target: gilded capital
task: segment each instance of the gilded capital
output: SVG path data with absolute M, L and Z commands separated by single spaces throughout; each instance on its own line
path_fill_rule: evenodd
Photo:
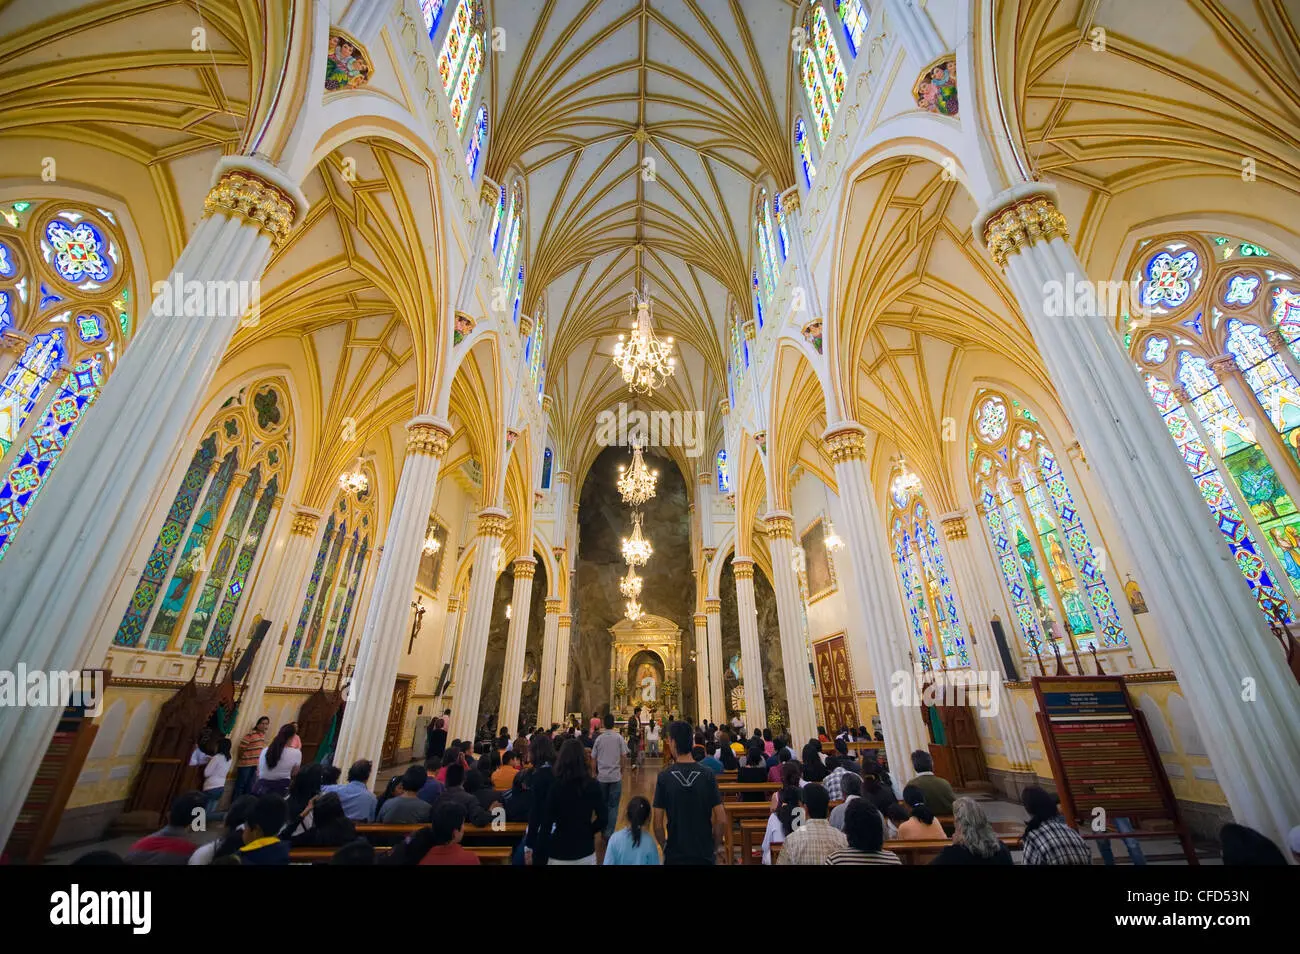
M 999 266 L 1005 267 L 1008 257 L 1039 241 L 1048 241 L 1057 237 L 1069 239 L 1066 219 L 1050 196 L 1036 192 L 1017 199 L 988 215 L 983 224 L 982 234 L 984 243 Z
M 866 446 L 865 431 L 859 426 L 854 424 L 847 426 L 834 426 L 826 431 L 823 437 L 823 448 L 834 464 L 844 463 L 853 460 L 866 460 Z
M 782 205 L 787 213 L 800 210 L 801 205 L 800 194 L 797 187 L 786 192 L 781 199 Z
M 448 597 L 446 607 L 448 613 L 455 613 L 460 611 L 460 598 L 456 597 Z
M 521 314 L 518 323 L 518 330 L 521 339 L 526 340 L 531 334 L 533 326 L 533 319 L 526 315 Z
M 558 625 L 562 628 L 567 628 L 571 626 L 572 620 L 572 615 L 570 614 L 561 613 L 558 617 Z
M 571 479 L 571 474 L 566 471 L 558 471 L 553 476 L 554 482 L 559 483 L 569 483 Z
M 968 534 L 966 518 L 963 514 L 942 518 L 941 525 L 946 540 L 959 540 L 966 539 Z
M 730 412 L 730 402 L 726 397 L 719 400 L 719 411 L 723 416 L 727 416 Z
M 1278 328 L 1275 327 L 1266 332 L 1266 339 L 1276 350 L 1283 351 L 1290 348 L 1286 337 Z
M 31 342 L 32 336 L 26 333 L 11 328 L 0 333 L 0 354 L 12 353 L 17 354 L 24 352 Z
M 294 200 L 287 192 L 246 168 L 240 168 L 225 172 L 210 190 L 204 202 L 204 215 L 220 212 L 257 226 L 259 230 L 269 236 L 274 247 L 281 247 L 292 231 L 298 211 Z
M 547 598 L 545 601 L 545 610 L 546 614 L 551 615 L 559 614 L 563 607 L 563 600 L 554 598 Z
M 554 400 L 552 396 L 548 394 L 544 394 L 541 401 L 541 405 L 544 413 L 548 415 L 552 412 L 554 405 Z
M 291 534 L 309 537 L 313 537 L 320 518 L 320 514 L 300 510 L 293 515 L 290 530 Z
M 536 566 L 536 560 L 530 557 L 523 557 L 516 559 L 513 563 L 513 568 L 515 579 L 526 578 L 530 579 L 534 577 Z
M 1221 376 L 1232 372 L 1237 366 L 1235 358 L 1229 354 L 1225 354 L 1216 357 L 1208 362 L 1208 366 L 1216 375 Z
M 773 512 L 766 515 L 765 519 L 767 535 L 771 538 L 784 538 L 789 539 L 793 537 L 793 517 L 787 512 Z
M 752 319 L 744 321 L 743 326 L 743 330 L 745 338 L 751 341 L 756 338 L 757 330 L 756 322 Z
M 450 444 L 451 432 L 450 428 L 446 423 L 436 421 L 430 418 L 418 418 L 408 423 L 408 435 L 406 445 L 407 455 L 420 454 L 441 458 L 446 452 Z
M 721 600 L 715 597 L 705 599 L 705 611 L 706 615 L 715 615 L 720 614 Z
M 697 628 L 707 626 L 707 616 L 701 612 L 694 615 L 694 623 Z
M 498 203 L 500 199 L 500 186 L 490 181 L 485 178 L 481 186 L 480 198 L 482 202 L 494 205 Z
M 1191 402 L 1191 396 L 1182 385 L 1175 385 L 1170 389 L 1173 396 L 1181 403 L 1185 404 Z
M 754 565 L 751 559 L 733 560 L 733 566 L 734 574 L 737 580 L 752 580 L 754 575 Z
M 505 535 L 508 516 L 504 511 L 493 509 L 485 509 L 479 513 L 478 522 L 478 535 L 489 537 L 501 537 Z

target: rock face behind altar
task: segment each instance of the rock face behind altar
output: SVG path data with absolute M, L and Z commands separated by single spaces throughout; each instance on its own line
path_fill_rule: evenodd
M 610 668 L 610 683 L 615 689 L 612 709 L 616 715 L 626 718 L 636 706 L 642 706 L 642 721 L 648 719 L 648 710 L 653 709 L 661 713 L 676 712 L 681 704 L 681 628 L 670 619 L 648 615 L 633 623 L 624 618 L 608 629 L 611 635 Z

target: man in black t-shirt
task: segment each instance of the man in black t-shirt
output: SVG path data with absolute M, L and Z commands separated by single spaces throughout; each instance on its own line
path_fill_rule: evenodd
M 692 758 L 692 733 L 688 722 L 676 721 L 669 726 L 667 743 L 674 759 L 660 773 L 657 779 L 653 802 L 653 824 L 656 837 L 664 848 L 664 865 L 710 865 L 715 863 L 717 852 L 725 842 L 726 817 L 715 775 Z

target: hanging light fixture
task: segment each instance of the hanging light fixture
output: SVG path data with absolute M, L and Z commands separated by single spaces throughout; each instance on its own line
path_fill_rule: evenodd
M 922 485 L 919 478 L 908 470 L 904 456 L 900 453 L 897 459 L 899 472 L 891 483 L 891 488 L 895 496 L 901 499 L 905 499 L 912 494 L 920 491 Z
M 640 619 L 645 615 L 642 606 L 634 598 L 625 604 L 625 617 L 630 621 L 635 622 Z
M 620 476 L 616 486 L 624 502 L 634 506 L 639 506 L 654 497 L 656 490 L 657 470 L 653 471 L 646 466 L 640 445 L 634 443 L 631 466 L 626 469 L 623 465 L 619 466 Z
M 422 545 L 422 551 L 425 556 L 431 556 L 437 553 L 441 547 L 441 541 L 437 538 L 436 533 L 435 526 L 431 524 L 429 528 L 425 539 Z
M 619 335 L 614 351 L 613 359 L 630 391 L 637 393 L 649 393 L 664 385 L 675 369 L 675 359 L 671 355 L 673 340 L 671 336 L 661 340 L 653 333 L 651 304 L 647 288 L 638 293 L 634 291 L 631 296 L 632 314 L 631 335 Z
M 827 550 L 832 553 L 838 552 L 844 547 L 844 543 L 837 533 L 832 521 L 828 515 L 825 520 L 824 525 L 824 545 Z
M 620 579 L 619 589 L 622 595 L 631 599 L 635 599 L 640 596 L 643 582 L 642 578 L 636 575 L 634 567 L 629 565 L 627 576 Z
M 339 478 L 339 487 L 345 494 L 358 495 L 365 492 L 368 488 L 368 478 L 363 469 L 364 461 L 363 455 L 359 454 L 352 471 L 345 471 Z
M 627 564 L 631 567 L 644 566 L 653 551 L 650 542 L 642 534 L 642 513 L 633 511 L 633 531 L 630 538 L 624 537 L 622 543 L 622 553 Z

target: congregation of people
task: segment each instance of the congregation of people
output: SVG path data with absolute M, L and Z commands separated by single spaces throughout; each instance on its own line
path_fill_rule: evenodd
M 933 865 L 1013 865 L 1013 855 L 976 797 L 958 796 L 949 781 L 936 774 L 930 754 L 919 750 L 911 755 L 911 776 L 898 788 L 873 743 L 881 734 L 843 726 L 832 739 L 823 728 L 798 751 L 786 735 L 742 725 L 644 719 L 639 708 L 621 725 L 611 713 L 594 713 L 589 721 L 512 734 L 504 728 L 488 740 L 447 740 L 448 711 L 428 725 L 423 763 L 413 763 L 376 793 L 371 761 L 355 761 L 342 781 L 340 768 L 318 762 L 304 763 L 296 724 L 286 724 L 268 739 L 269 720 L 263 716 L 232 752 L 229 739 L 198 748 L 190 763 L 202 770 L 203 787 L 175 798 L 166 827 L 137 841 L 123 857 L 97 850 L 77 859 L 80 864 L 289 865 L 294 848 L 333 849 L 329 864 L 478 865 L 481 858 L 461 844 L 467 832 L 502 823 L 525 826 L 510 856 L 517 865 L 705 865 L 727 862 L 729 820 L 717 778 L 763 784 L 761 790 L 740 792 L 741 801 L 770 803 L 760 851 L 762 865 L 898 865 L 902 860 L 889 846 L 918 840 L 937 847 Z M 1032 785 L 1021 794 L 1027 820 L 1017 838 L 1024 865 L 1089 865 L 1094 861 L 1090 844 L 1060 812 L 1056 794 Z M 1229 824 L 1222 831 L 1224 864 L 1287 864 L 1281 849 L 1254 830 Z M 623 781 L 662 752 L 663 764 L 653 784 L 653 800 L 637 795 L 622 804 Z M 377 849 L 357 825 L 419 826 L 396 844 Z M 232 767 L 235 779 L 229 807 L 219 812 Z M 1300 852 L 1300 827 L 1288 848 Z M 1133 862 L 1142 863 L 1141 851 L 1130 847 Z

